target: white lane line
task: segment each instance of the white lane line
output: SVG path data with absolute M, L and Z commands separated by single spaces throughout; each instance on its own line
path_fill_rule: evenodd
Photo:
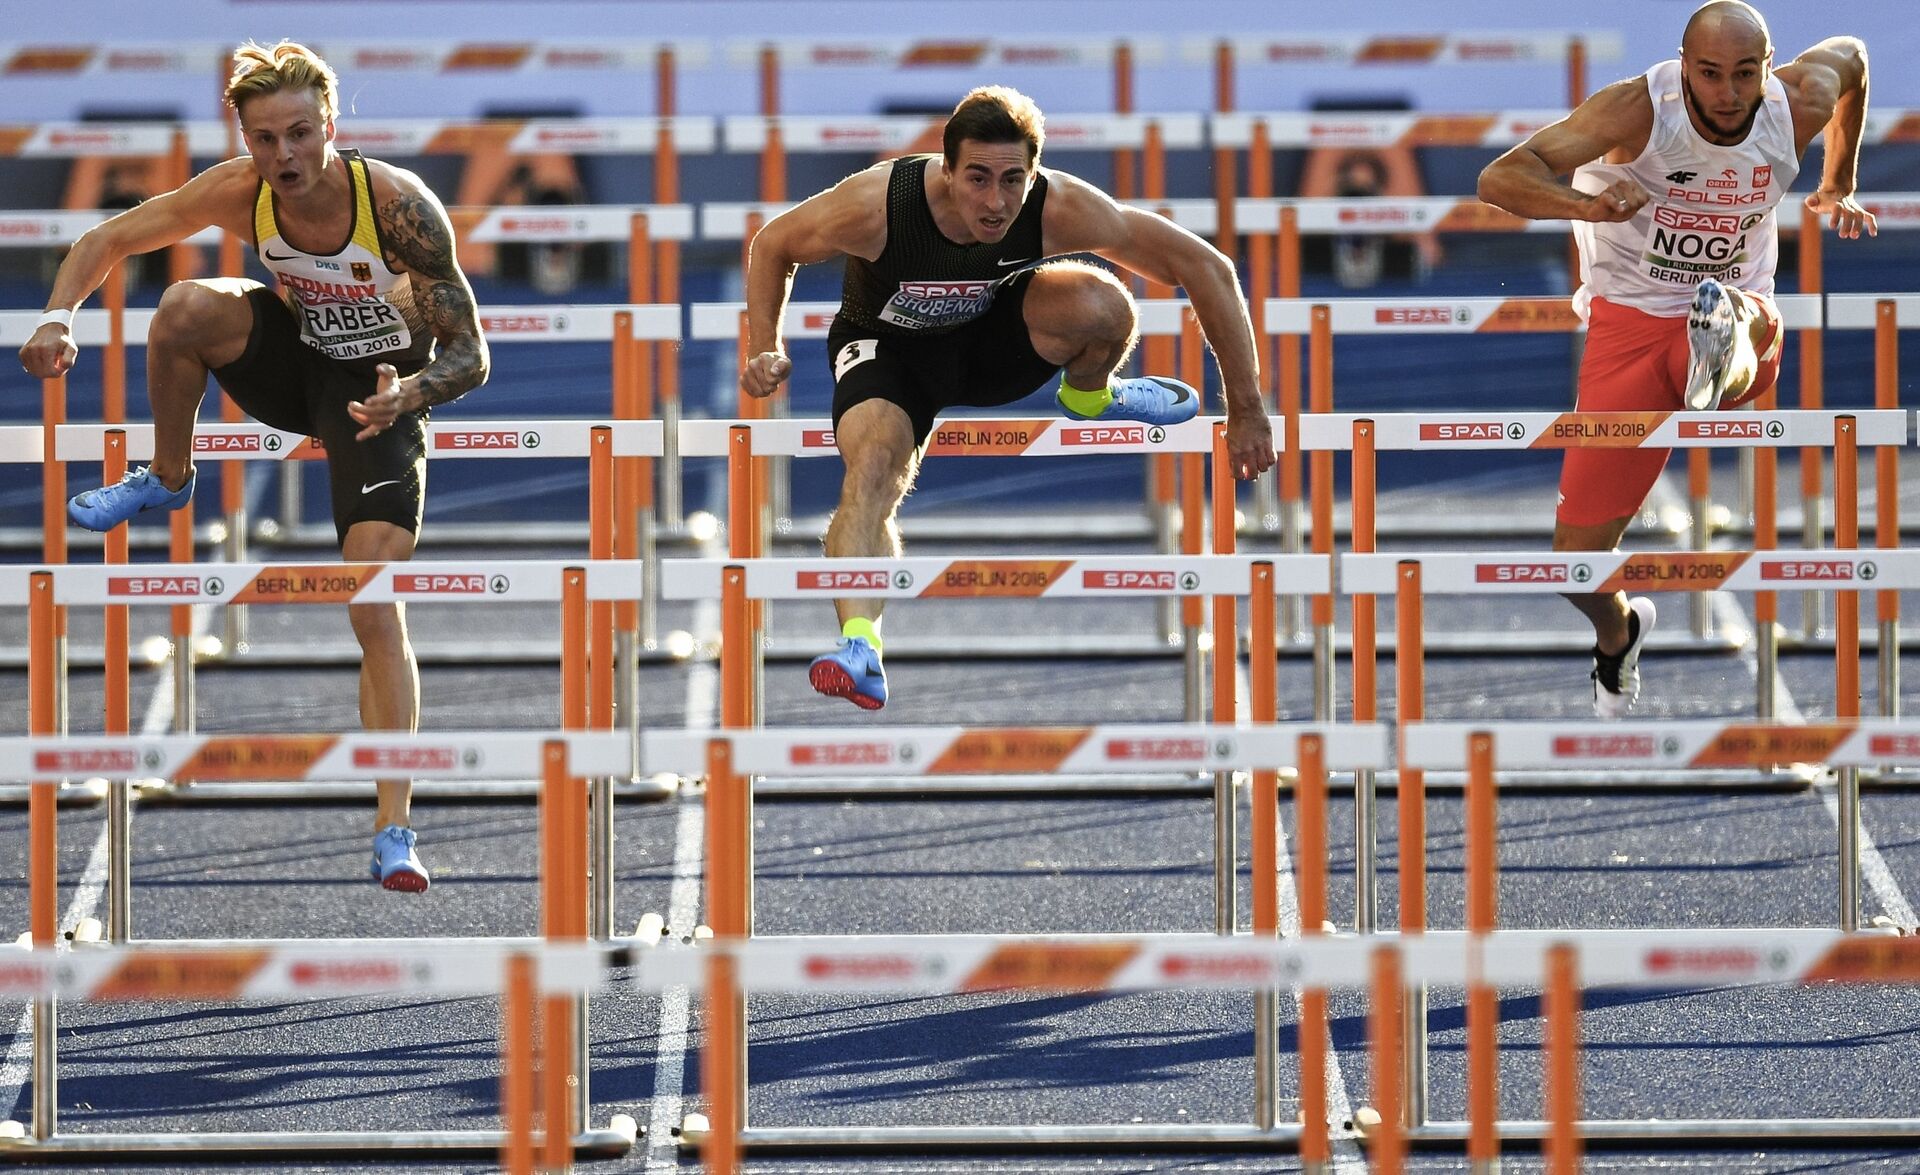
M 646 1171 L 651 1175 L 680 1171 L 679 1140 L 675 1133 L 683 1118 L 686 1061 L 691 1023 L 692 1001 L 688 987 L 676 986 L 662 991 L 654 1063 L 655 1086 L 646 1133 Z M 676 932 L 687 934 L 698 921 L 704 863 L 704 800 L 681 797 L 674 800 L 678 807 L 667 923 Z M 719 694 L 718 660 L 695 661 L 689 666 L 685 708 L 687 729 L 710 729 L 716 724 Z M 690 627 L 697 647 L 714 645 L 719 635 L 720 609 L 717 601 L 699 601 L 694 611 Z
M 1354 1134 L 1347 1126 L 1353 1115 L 1352 1103 L 1344 1078 L 1338 1053 L 1329 1036 L 1326 1063 L 1326 1097 L 1329 1134 L 1332 1140 L 1333 1168 L 1336 1175 L 1365 1175 L 1367 1168 L 1365 1155 Z M 1283 937 L 1299 938 L 1302 932 L 1301 912 L 1284 822 L 1276 815 L 1275 825 L 1278 868 L 1280 930 Z M 1243 723 L 1250 722 L 1251 691 L 1246 666 L 1242 663 L 1236 670 L 1236 718 Z M 1301 986 L 1290 988 L 1297 1026 L 1303 1017 Z
M 1914 907 L 1902 890 L 1867 828 L 1863 813 L 1858 839 L 1860 875 L 1889 918 L 1899 926 L 1910 927 L 1917 925 Z M 1751 632 L 1752 623 L 1735 597 L 1728 593 L 1714 593 L 1714 620 L 1724 628 L 1744 628 Z M 1774 712 L 1781 721 L 1802 722 L 1804 717 L 1782 675 L 1775 675 Z M 1841 821 L 1837 784 L 1829 772 L 1814 782 L 1814 789 L 1837 830 Z M 1742 644 L 1741 661 L 1754 676 L 1757 686 L 1758 664 L 1752 640 Z
M 0 1106 L 7 1106 L 9 1116 L 18 1108 L 30 1075 L 32 1050 L 32 1004 L 23 1006 L 15 1025 L 4 1059 L 0 1061 Z M 108 857 L 107 821 L 103 819 L 70 906 L 59 923 L 62 933 L 70 932 L 83 920 L 95 914 L 107 881 Z M 171 724 L 174 712 L 171 679 L 167 677 L 156 682 L 140 726 L 140 734 L 164 733 Z M 196 637 L 204 630 L 205 608 L 194 607 L 192 633 Z

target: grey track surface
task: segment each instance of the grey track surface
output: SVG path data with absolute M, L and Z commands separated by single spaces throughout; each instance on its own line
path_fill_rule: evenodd
M 1114 997 L 754 998 L 752 1120 L 758 1125 L 1241 1121 L 1249 1111 L 1252 1035 L 1247 997 L 1171 992 Z M 758 929 L 763 933 L 1206 930 L 1212 926 L 1210 801 L 1195 795 L 766 799 L 756 811 Z M 63 1007 L 62 1128 L 77 1133 L 172 1130 L 490 1128 L 498 1122 L 497 1006 L 491 1001 L 414 999 L 306 1005 Z M 530 802 L 432 801 L 415 813 L 435 887 L 424 898 L 381 893 L 364 876 L 370 812 L 359 802 L 141 804 L 136 814 L 135 932 L 144 937 L 523 934 L 536 926 L 536 819 Z M 1828 925 L 1834 914 L 1834 824 L 1816 791 L 1512 793 L 1501 797 L 1503 926 Z M 1920 1103 L 1920 994 L 1911 989 L 1592 992 L 1584 1018 L 1586 1113 L 1598 1117 L 1902 1115 Z M 1164 658 L 901 660 L 889 668 L 895 701 L 874 717 L 816 697 L 793 662 L 767 667 L 770 725 L 1175 721 L 1182 710 L 1178 660 Z M 198 719 L 202 731 L 349 729 L 355 720 L 355 669 L 202 667 Z M 1428 713 L 1435 718 L 1581 717 L 1588 702 L 1581 656 L 1436 657 L 1428 664 Z M 748 1168 L 768 1172 L 1252 1172 L 1296 1169 L 1290 1155 L 754 1156 Z M 537 728 L 558 714 L 555 664 L 427 666 L 424 724 L 438 728 Z M 1150 630 L 1151 604 L 961 602 L 896 607 L 888 622 L 894 633 L 1025 635 Z M 594 1000 L 594 1122 L 624 1112 L 647 1124 L 658 1080 L 660 999 L 623 993 Z M 1594 1152 L 1589 1171 L 1913 1172 L 1920 1160 L 1894 1149 Z M 1751 669 L 1732 654 L 1658 654 L 1646 661 L 1642 712 L 1659 717 L 1735 716 L 1750 711 Z M 690 798 L 618 808 L 617 927 L 668 906 L 678 817 Z M 1537 1115 L 1539 1007 L 1533 991 L 1503 993 L 1502 1111 Z M 1429 920 L 1442 928 L 1462 922 L 1460 799 L 1435 793 L 1428 804 Z M 1896 884 L 1920 892 L 1920 793 L 1869 792 L 1865 820 Z M 1563 631 L 1578 621 L 1556 600 L 1429 602 L 1433 630 Z M 1433 992 L 1433 1113 L 1463 1114 L 1460 993 Z M 420 641 L 558 629 L 542 610 L 417 609 Z M 693 665 L 661 664 L 644 669 L 645 722 L 664 727 L 711 719 L 687 710 Z M 1356 1105 L 1367 1100 L 1363 1005 L 1342 993 L 1333 1002 L 1337 1066 Z M 345 641 L 346 625 L 332 609 L 261 610 L 257 639 Z M 63 909 L 73 898 L 104 817 L 85 805 L 62 811 Z M 1788 687 L 1808 717 L 1832 713 L 1831 654 L 1785 656 Z M 1332 910 L 1344 922 L 1353 909 L 1351 802 L 1332 803 Z M 24 912 L 25 812 L 0 809 L 8 908 Z M 1381 921 L 1398 916 L 1395 806 L 1381 802 Z M 1283 717 L 1311 714 L 1307 662 L 1290 655 L 1279 666 Z M 631 1156 L 582 1169 L 633 1172 L 692 1167 L 644 1140 Z M 776 637 L 826 636 L 824 608 L 774 608 Z M 100 675 L 72 677 L 73 728 L 98 729 Z M 0 672 L 0 729 L 25 729 L 25 677 Z M 165 676 L 145 669 L 134 674 L 135 723 Z M 1293 1112 L 1292 1027 L 1283 1032 L 1282 1116 Z M 291 1163 L 246 1169 L 374 1171 L 398 1165 Z M 1459 1170 L 1457 1154 L 1416 1155 L 1413 1171 Z M 1392 714 L 1392 661 L 1381 662 L 1382 712 Z M 663 614 L 663 629 L 696 627 L 690 607 Z M 468 1171 L 486 1164 L 421 1162 L 406 1171 Z M 97 620 L 75 616 L 75 647 L 95 638 Z M 1668 596 L 1661 623 L 1683 624 L 1684 598 Z M 982 549 L 958 542 L 916 545 L 915 554 Z M 1507 1170 L 1538 1171 L 1537 1157 L 1517 1152 Z M 1537 550 L 1541 540 L 1479 545 Z M 1034 552 L 1094 549 L 1060 542 Z

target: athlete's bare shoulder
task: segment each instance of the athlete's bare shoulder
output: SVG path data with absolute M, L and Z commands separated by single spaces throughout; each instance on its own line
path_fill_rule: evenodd
M 459 279 L 450 218 L 437 196 L 414 172 L 382 161 L 367 159 L 372 202 L 386 250 L 391 258 L 419 277 L 440 280 Z
M 820 261 L 837 253 L 873 260 L 884 250 L 887 239 L 889 191 L 894 161 L 883 161 L 853 174 L 775 218 L 762 230 L 767 244 L 799 264 Z
M 1831 121 L 1844 95 L 1863 89 L 1866 75 L 1866 55 L 1864 43 L 1853 37 L 1835 37 L 1817 44 L 1774 72 L 1786 92 L 1795 128 L 1797 143 L 1803 150 Z
M 220 162 L 195 175 L 180 187 L 149 200 L 117 218 L 128 228 L 145 232 L 170 230 L 178 233 L 177 240 L 208 226 L 218 226 L 251 241 L 253 237 L 253 203 L 261 180 L 249 157 L 239 157 Z
M 1647 74 L 1642 74 L 1611 83 L 1592 95 L 1576 109 L 1575 115 L 1585 112 L 1591 120 L 1592 133 L 1607 144 L 1606 156 L 1610 162 L 1630 161 L 1644 151 L 1651 136 L 1654 122 L 1654 107 Z

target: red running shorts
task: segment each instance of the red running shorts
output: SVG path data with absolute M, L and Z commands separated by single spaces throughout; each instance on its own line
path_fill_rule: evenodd
M 1682 411 L 1689 356 L 1686 317 L 1658 317 L 1597 297 L 1591 301 L 1587 339 L 1579 377 L 1577 408 L 1581 412 Z M 1569 448 L 1564 453 L 1556 521 L 1568 526 L 1594 526 L 1633 516 L 1638 511 L 1668 459 L 1671 450 L 1638 448 Z M 1770 298 L 1742 291 L 1742 296 L 1759 305 L 1768 322 L 1754 382 L 1740 398 L 1723 403 L 1722 408 L 1738 407 L 1774 388 L 1780 368 L 1782 329 L 1779 311 Z

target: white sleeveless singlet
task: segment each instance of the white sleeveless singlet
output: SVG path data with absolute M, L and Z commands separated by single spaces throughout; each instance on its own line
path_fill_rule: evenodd
M 1685 316 L 1696 286 L 1707 276 L 1749 292 L 1772 295 L 1778 251 L 1775 209 L 1799 171 L 1791 112 L 1784 85 L 1769 76 L 1761 105 L 1743 143 L 1727 146 L 1709 143 L 1698 134 L 1689 118 L 1680 61 L 1671 59 L 1655 66 L 1645 75 L 1655 115 L 1646 148 L 1631 164 L 1588 163 L 1575 170 L 1572 186 L 1583 194 L 1597 194 L 1619 179 L 1634 179 L 1653 197 L 1631 220 L 1619 223 L 1573 222 L 1580 253 L 1582 283 L 1573 305 L 1583 320 L 1595 295 L 1658 317 Z

